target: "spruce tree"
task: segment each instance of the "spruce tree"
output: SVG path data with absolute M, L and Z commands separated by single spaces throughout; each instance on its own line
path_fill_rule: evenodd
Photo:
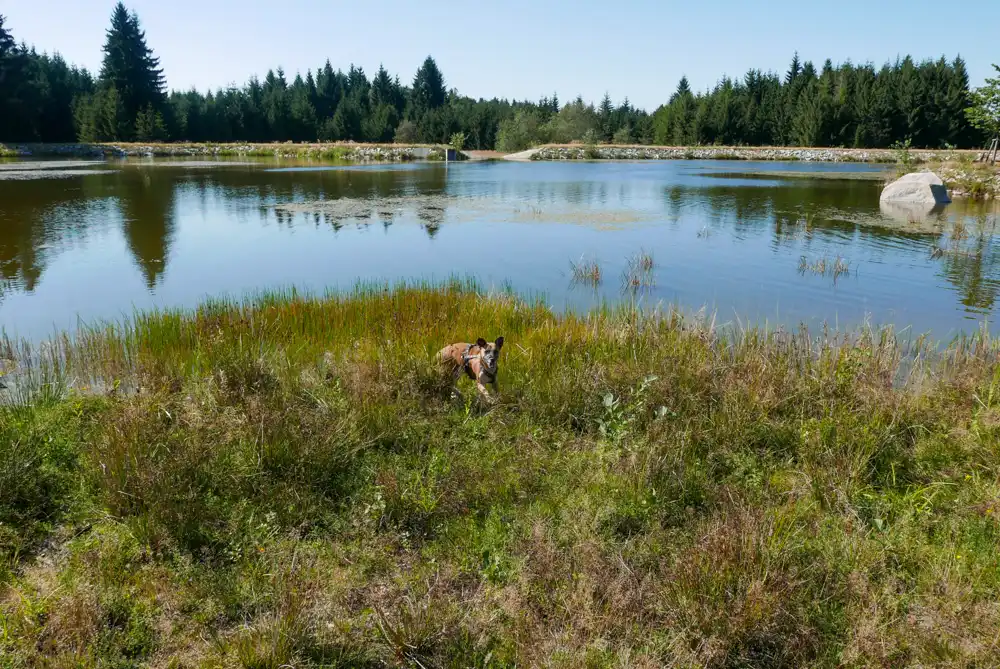
M 951 65 L 951 71 L 948 80 L 945 102 L 947 125 L 945 141 L 953 146 L 966 146 L 974 143 L 973 135 L 965 111 L 971 104 L 971 98 L 969 88 L 969 78 L 964 60 L 960 56 L 955 58 Z
M 355 96 L 348 96 L 338 107 L 327 128 L 325 139 L 337 141 L 362 141 L 362 123 L 363 119 L 362 110 Z
M 315 110 L 318 100 L 318 91 L 316 83 L 311 70 L 307 70 L 307 75 L 305 81 L 309 101 Z
M 788 71 L 785 77 L 785 85 L 790 85 L 799 77 L 802 68 L 797 50 L 793 56 L 793 58 Z
M 317 117 L 324 122 L 331 119 L 344 94 L 343 73 L 334 71 L 328 59 L 317 77 Z
M 615 128 L 613 126 L 614 118 L 614 107 L 610 95 L 606 92 L 598 111 L 598 119 L 603 142 L 610 142 Z
M 165 103 L 163 70 L 159 67 L 159 61 L 147 45 L 138 17 L 134 12 L 130 14 L 120 1 L 113 11 L 110 29 L 106 32 L 106 40 L 103 49 L 104 56 L 100 73 L 100 81 L 103 86 L 116 89 L 128 124 L 133 124 L 140 111 L 150 107 L 157 111 L 161 110 Z
M 288 98 L 287 84 L 283 69 L 279 67 L 276 75 L 274 71 L 268 71 L 264 81 L 262 94 L 263 98 L 263 107 L 268 129 L 268 140 L 273 141 L 285 141 L 289 138 L 288 134 L 290 122 L 290 102 Z
M 418 118 L 426 111 L 440 107 L 445 103 L 446 94 L 445 81 L 443 75 L 432 57 L 428 56 L 415 75 L 411 93 L 411 104 L 413 109 L 414 117 Z
M 351 63 L 347 77 L 346 94 L 352 97 L 360 104 L 367 104 L 367 98 L 369 94 L 370 85 L 362 67 L 356 67 Z
M 384 67 L 380 64 L 378 71 L 372 81 L 370 91 L 370 100 L 372 108 L 377 108 L 384 105 L 390 105 L 395 107 L 397 102 L 395 92 L 394 82 Z
M 267 122 L 264 107 L 263 88 L 257 77 L 251 77 L 243 92 L 244 120 L 244 127 L 246 135 L 243 139 L 250 141 L 263 141 L 267 136 Z
M 138 141 L 165 141 L 167 138 L 166 126 L 161 112 L 155 109 L 152 105 L 148 105 L 147 107 L 139 112 L 136 118 L 135 125 L 135 136 Z
M 31 139 L 32 130 L 28 111 L 25 107 L 24 100 L 28 62 L 25 50 L 17 45 L 12 35 L 4 26 L 5 18 L 0 14 L 0 139 L 17 140 Z
M 684 74 L 679 82 L 676 90 L 670 98 L 669 103 L 674 103 L 679 97 L 692 95 L 688 79 Z
M 315 141 L 317 136 L 317 127 L 316 112 L 311 99 L 310 88 L 302 78 L 301 75 L 297 75 L 291 87 L 289 95 L 289 108 L 290 126 L 288 130 L 289 138 L 295 141 Z
M 371 111 L 364 119 L 361 125 L 361 133 L 365 141 L 380 143 L 388 143 L 392 141 L 399 119 L 398 111 L 392 104 L 381 104 L 372 107 Z
M 894 130 L 895 140 L 901 142 L 907 140 L 918 141 L 917 136 L 922 128 L 922 118 L 921 99 L 924 89 L 917 67 L 911 57 L 907 56 L 898 67 L 898 71 L 895 77 L 896 108 L 897 112 Z

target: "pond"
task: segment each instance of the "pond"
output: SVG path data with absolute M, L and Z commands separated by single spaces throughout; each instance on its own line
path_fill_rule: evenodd
M 358 281 L 445 280 L 451 277 L 476 277 L 482 286 L 541 296 L 555 309 L 584 309 L 603 302 L 629 300 L 713 311 L 718 322 L 852 327 L 861 323 L 888 324 L 944 339 L 992 320 L 1000 282 L 1000 260 L 994 240 L 995 206 L 955 203 L 923 223 L 886 215 L 879 210 L 880 167 L 865 165 L 688 161 L 597 163 L 533 163 L 481 162 L 360 166 L 308 166 L 272 163 L 149 162 L 74 164 L 40 179 L 8 162 L 0 167 L 0 324 L 8 334 L 36 339 L 85 322 L 119 319 L 139 308 L 193 306 L 208 297 L 291 287 L 317 293 L 353 287 Z M 652 257 L 653 269 L 629 289 L 621 279 L 638 253 Z M 574 280 L 571 263 L 599 265 L 601 283 Z M 846 170 L 848 178 L 828 178 Z

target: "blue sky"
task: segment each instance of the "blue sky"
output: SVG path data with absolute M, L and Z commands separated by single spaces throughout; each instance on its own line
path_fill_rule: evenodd
M 751 67 L 784 72 L 794 51 L 820 65 L 824 59 L 883 62 L 908 53 L 919 59 L 963 55 L 974 87 L 991 74 L 990 62 L 1000 62 L 1000 51 L 995 47 L 1000 17 L 1000 0 L 961 0 L 950 4 L 928 0 L 712 1 L 640 0 L 555 2 L 514 0 L 486 4 L 437 0 L 166 0 L 125 0 L 139 14 L 149 42 L 161 60 L 170 88 L 217 88 L 282 65 L 290 77 L 330 60 L 336 69 L 356 63 L 372 75 L 380 63 L 407 83 L 428 52 L 436 58 L 449 85 L 468 95 L 537 99 L 556 90 L 563 102 L 579 94 L 597 102 L 606 90 L 618 103 L 623 97 L 651 110 L 666 99 L 683 73 L 697 90 L 708 88 L 725 73 L 738 77 Z M 96 71 L 114 0 L 0 0 L 0 9 L 16 38 Z

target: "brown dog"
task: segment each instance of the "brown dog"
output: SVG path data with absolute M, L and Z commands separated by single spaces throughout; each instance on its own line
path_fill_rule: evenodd
M 495 393 L 497 389 L 497 377 L 499 357 L 505 338 L 501 336 L 492 343 L 487 343 L 483 338 L 479 338 L 474 345 L 462 342 L 449 345 L 442 349 L 438 354 L 440 364 L 450 372 L 457 393 L 457 382 L 463 372 L 476 382 L 477 388 L 481 395 L 487 399 L 492 399 L 484 384 L 492 384 Z

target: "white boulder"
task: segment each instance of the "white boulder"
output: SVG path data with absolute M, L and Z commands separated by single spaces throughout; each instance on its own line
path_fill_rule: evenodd
M 904 203 L 934 206 L 951 202 L 947 189 L 940 177 L 931 172 L 918 172 L 908 174 L 889 184 L 883 190 L 880 197 L 880 203 Z

